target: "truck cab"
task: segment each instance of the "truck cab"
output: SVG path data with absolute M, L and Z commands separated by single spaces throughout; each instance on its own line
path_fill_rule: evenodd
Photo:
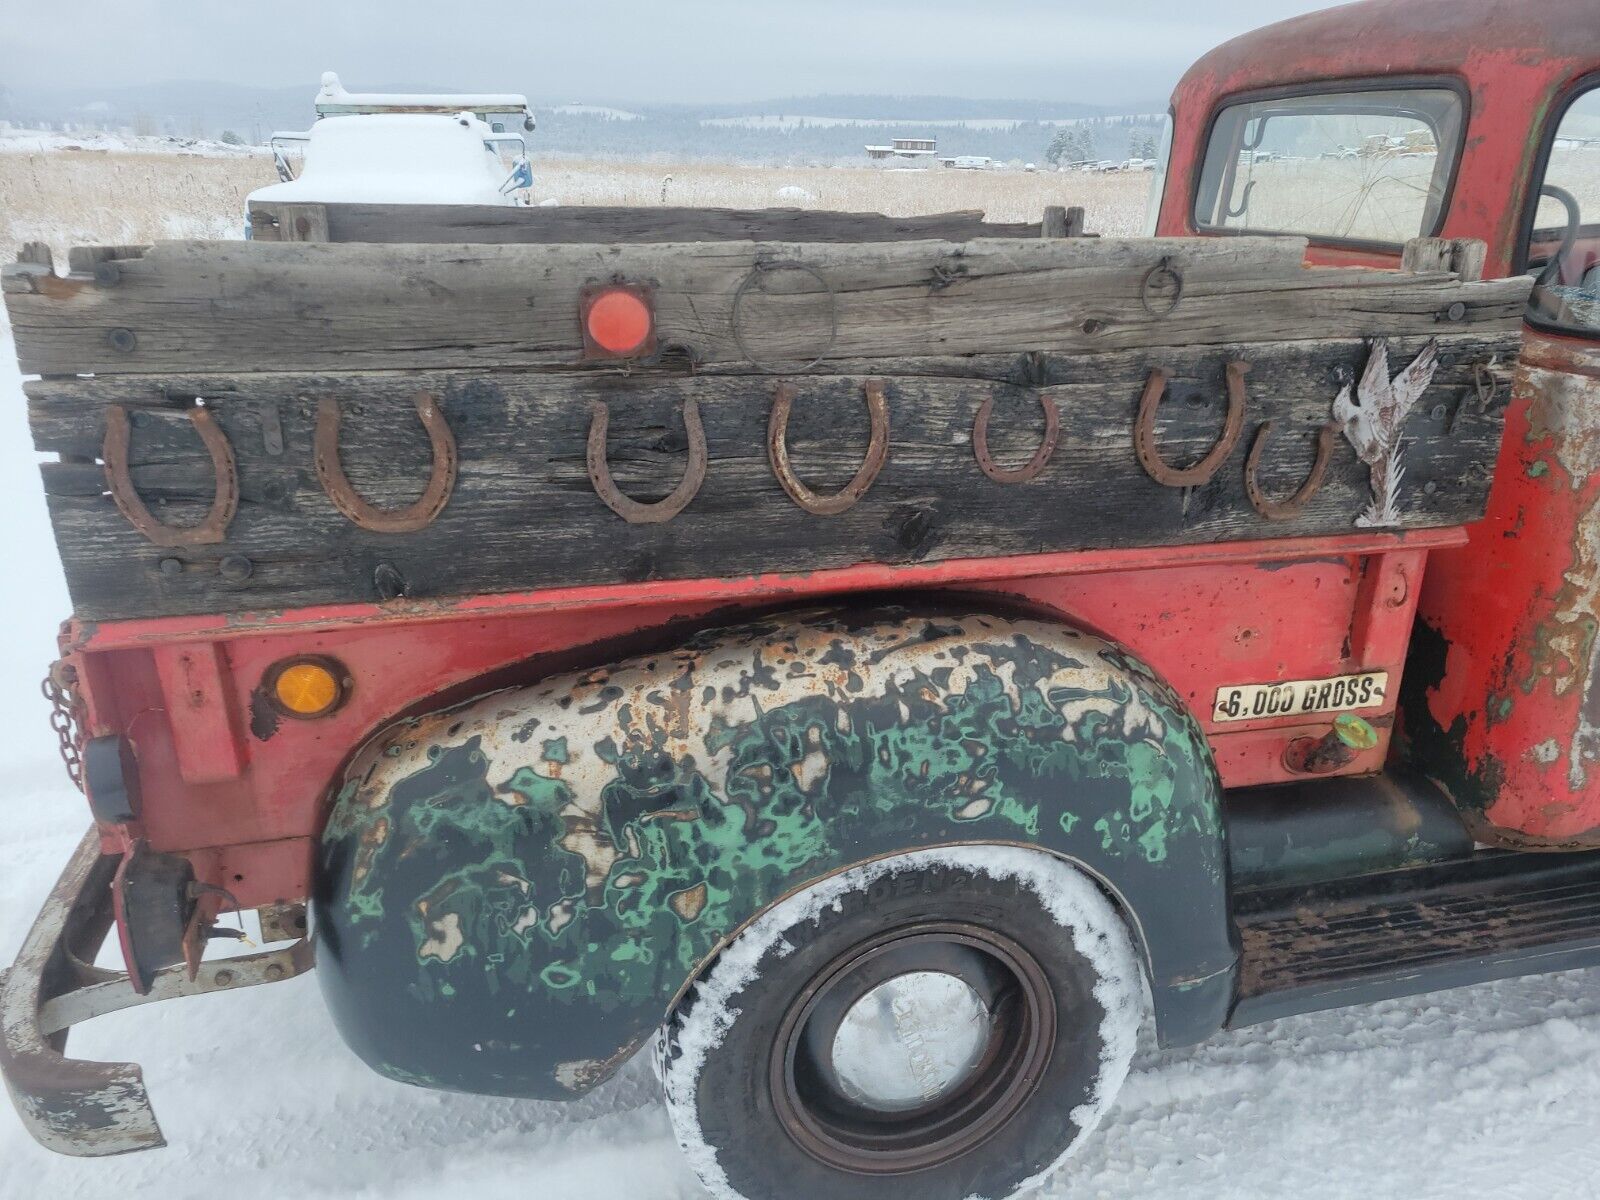
M 1173 93 L 1173 144 L 1154 223 L 1159 236 L 1234 236 L 1267 232 L 1306 236 L 1308 263 L 1399 267 L 1405 242 L 1418 236 L 1482 241 L 1485 276 L 1533 275 L 1518 380 L 1486 517 L 1469 528 L 1467 545 L 1432 554 L 1420 595 L 1403 726 L 1414 745 L 1450 755 L 1459 765 L 1441 777 L 1475 835 L 1484 842 L 1523 848 L 1588 847 L 1600 836 L 1600 781 L 1589 781 L 1597 751 L 1588 713 L 1597 663 L 1593 656 L 1595 484 L 1582 451 L 1600 412 L 1597 288 L 1600 283 L 1600 95 L 1592 8 L 1584 4 L 1424 3 L 1356 4 L 1298 17 L 1230 42 L 1198 60 Z M 1251 157 L 1262 148 L 1277 152 L 1270 163 Z
M 1090 238 L 1063 207 L 1028 225 L 838 213 L 595 210 L 577 227 L 557 210 L 466 205 L 403 219 L 343 199 L 278 207 L 253 242 L 80 248 L 63 277 L 35 250 L 4 277 L 35 437 L 73 609 L 49 683 L 68 766 L 94 821 L 0 990 L 0 1069 L 34 1135 L 65 1153 L 106 1154 L 162 1144 L 138 1066 L 67 1058 L 69 1027 L 107 1010 L 315 971 L 350 1048 L 384 1076 L 416 1086 L 554 1099 L 584 1094 L 654 1043 L 676 1135 L 717 1196 L 948 1200 L 1012 1193 L 1046 1177 L 1092 1130 L 1127 1070 L 1146 1005 L 1162 1047 L 1294 1013 L 1600 961 L 1596 549 L 1595 108 L 1600 12 L 1594 1 L 1372 0 L 1270 26 L 1212 51 L 1177 86 L 1150 239 Z M 207 955 L 219 913 L 255 910 L 273 945 L 241 960 Z M 127 970 L 89 965 L 114 930 Z

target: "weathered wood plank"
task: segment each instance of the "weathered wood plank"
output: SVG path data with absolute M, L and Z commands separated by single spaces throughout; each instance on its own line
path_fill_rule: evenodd
M 658 339 L 704 363 L 762 363 L 1039 351 L 1080 352 L 1330 337 L 1401 336 L 1518 325 L 1529 285 L 1527 278 L 1462 284 L 1449 275 L 1300 267 L 1303 241 L 1284 239 L 1084 239 L 866 245 L 456 246 L 309 245 L 196 242 L 156 244 L 143 257 L 121 261 L 115 287 L 73 278 L 6 296 L 23 371 L 39 373 L 546 367 L 576 360 L 581 351 L 577 296 L 585 285 L 618 277 L 654 283 Z M 1147 305 L 1141 291 L 1147 272 L 1165 258 L 1184 276 L 1183 300 L 1169 314 Z M 800 264 L 803 270 L 766 269 L 774 262 Z
M 978 238 L 1038 238 L 1038 223 L 989 223 L 980 209 L 898 218 L 879 213 L 775 208 L 754 210 L 666 207 L 571 206 L 536 208 L 506 206 L 319 204 L 328 236 L 322 240 L 368 243 L 611 244 L 709 241 L 858 242 L 921 240 L 967 241 Z M 287 215 L 280 204 L 260 203 L 249 206 L 255 238 L 271 241 L 297 240 L 281 236 Z
M 1481 239 L 1467 238 L 1414 238 L 1403 246 L 1401 270 L 1408 272 L 1424 272 L 1446 271 L 1454 274 L 1464 282 L 1481 280 L 1486 262 L 1487 246 Z
M 172 550 L 147 543 L 113 506 L 97 463 L 51 463 L 42 468 L 69 582 L 80 615 L 92 619 L 264 608 L 375 599 L 374 571 L 385 562 L 397 570 L 414 598 L 663 578 L 687 578 L 1131 545 L 1166 545 L 1349 532 L 1367 497 L 1367 470 L 1338 439 L 1325 486 L 1297 519 L 1268 523 L 1247 504 L 1243 461 L 1260 421 L 1276 422 L 1261 481 L 1270 495 L 1287 496 L 1299 485 L 1342 379 L 1365 364 L 1366 344 L 1347 340 L 1083 355 L 991 358 L 987 370 L 1038 383 L 1061 410 L 1061 442 L 1043 474 L 1025 485 L 999 486 L 980 473 L 971 444 L 974 414 L 988 396 L 996 398 L 990 448 L 1004 466 L 1027 461 L 1043 427 L 1038 387 L 934 375 L 888 377 L 889 463 L 862 501 L 840 517 L 812 517 L 790 501 L 774 478 L 764 446 L 776 378 L 759 373 L 673 379 L 635 375 L 442 372 L 47 380 L 27 385 L 37 447 L 75 457 L 97 455 L 108 402 L 134 409 L 131 475 L 147 505 L 175 525 L 194 520 L 211 500 L 210 464 L 186 415 L 189 398 L 201 395 L 231 441 L 237 459 L 241 504 L 223 545 Z M 1481 513 L 1500 439 L 1503 397 L 1480 406 L 1472 367 L 1515 352 L 1515 335 L 1478 332 L 1445 340 L 1439 375 L 1406 427 L 1405 527 L 1457 525 Z M 360 530 L 336 511 L 319 485 L 311 451 L 317 398 L 336 395 L 344 411 L 342 464 L 362 496 L 385 508 L 416 500 L 429 471 L 429 447 L 409 399 L 419 387 L 437 393 L 460 450 L 457 488 L 436 522 L 418 533 L 385 536 Z M 840 487 L 859 466 L 868 435 L 862 374 L 798 377 L 789 451 L 803 480 L 820 492 Z M 1205 454 L 1223 425 L 1223 366 L 1240 357 L 1251 362 L 1246 434 L 1214 479 L 1187 492 L 1155 484 L 1133 454 L 1132 424 L 1149 368 L 1159 365 L 1173 376 L 1156 427 L 1167 460 L 1185 464 Z M 709 465 L 704 487 L 684 512 L 666 525 L 627 525 L 597 498 L 585 469 L 585 444 L 595 401 L 610 409 L 609 460 L 619 488 L 639 500 L 656 500 L 677 485 L 684 463 L 683 402 L 695 399 L 704 425 Z M 1392 343 L 1396 365 L 1422 349 L 1421 337 Z M 248 558 L 248 575 L 223 579 L 221 560 Z

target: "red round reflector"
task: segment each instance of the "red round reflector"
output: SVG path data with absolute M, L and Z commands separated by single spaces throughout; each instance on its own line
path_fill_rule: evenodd
M 604 292 L 594 299 L 587 313 L 587 330 L 591 340 L 609 354 L 626 354 L 639 348 L 650 336 L 652 325 L 652 315 L 646 303 L 631 291 L 619 289 Z

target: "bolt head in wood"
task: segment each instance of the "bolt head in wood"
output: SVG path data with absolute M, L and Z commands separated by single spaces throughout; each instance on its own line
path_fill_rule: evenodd
M 122 273 L 120 267 L 113 261 L 103 261 L 95 264 L 93 271 L 94 281 L 101 286 L 108 287 L 116 286 L 122 279 Z
M 407 588 L 406 581 L 397 567 L 390 563 L 384 561 L 376 567 L 373 574 L 374 586 L 380 599 L 389 600 L 405 597 Z
M 137 348 L 137 338 L 132 330 L 124 327 L 118 327 L 110 330 L 107 334 L 107 341 L 111 348 L 121 353 L 130 353 Z
M 254 568 L 252 561 L 248 557 L 237 555 L 230 555 L 223 558 L 219 564 L 219 575 L 228 582 L 237 584 L 247 582 L 253 574 Z

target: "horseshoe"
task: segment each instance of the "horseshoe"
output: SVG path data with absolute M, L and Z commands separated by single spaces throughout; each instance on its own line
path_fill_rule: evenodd
M 458 457 L 455 439 L 432 394 L 420 391 L 412 398 L 418 415 L 428 434 L 432 449 L 431 475 L 421 497 L 410 505 L 393 509 L 380 509 L 358 496 L 343 469 L 339 452 L 341 415 L 339 401 L 327 395 L 319 399 L 314 440 L 314 464 L 318 478 L 333 505 L 355 525 L 376 533 L 401 533 L 419 531 L 434 521 L 450 499 L 457 478 Z
M 1156 444 L 1155 415 L 1167 388 L 1168 374 L 1159 368 L 1152 370 L 1141 400 L 1135 428 L 1135 447 L 1139 460 L 1152 479 L 1165 486 L 1177 488 L 1196 486 L 1209 482 L 1236 446 L 1243 430 L 1247 397 L 1244 377 L 1251 367 L 1247 361 L 1231 361 L 1226 366 L 1225 372 L 1228 397 L 1228 408 L 1222 435 L 1209 453 L 1187 468 L 1173 468 L 1162 457 Z
M 1014 470 L 998 467 L 990 453 L 987 436 L 989 420 L 995 403 L 992 394 L 985 399 L 976 417 L 972 434 L 973 449 L 980 468 L 987 477 L 999 484 L 1013 484 L 1026 482 L 1036 477 L 1048 464 L 1057 445 L 1059 434 L 1059 411 L 1055 401 L 1040 392 L 1038 399 L 1045 416 L 1046 426 L 1041 445 L 1025 465 Z
M 871 423 L 869 445 L 862 465 L 849 483 L 831 496 L 819 496 L 797 478 L 790 461 L 787 446 L 787 428 L 796 391 L 789 383 L 778 386 L 770 416 L 767 439 L 769 458 L 773 471 L 784 490 L 798 507 L 814 515 L 825 516 L 839 515 L 854 506 L 871 487 L 887 460 L 889 451 L 889 415 L 883 380 L 873 379 L 863 384 Z
M 1335 422 L 1324 423 L 1318 431 L 1318 443 L 1314 462 L 1308 477 L 1290 498 L 1279 501 L 1270 500 L 1262 491 L 1257 478 L 1257 470 L 1273 421 L 1268 419 L 1258 426 L 1246 462 L 1245 485 L 1250 503 L 1258 514 L 1270 521 L 1287 520 L 1299 515 L 1304 506 L 1323 484 L 1331 453 L 1335 434 L 1341 427 Z
M 708 459 L 705 438 L 696 400 L 691 398 L 684 401 L 683 416 L 689 442 L 687 463 L 683 479 L 667 497 L 656 503 L 641 503 L 622 494 L 613 481 L 607 461 L 608 408 L 604 401 L 594 401 L 587 445 L 587 468 L 594 489 L 605 504 L 630 524 L 651 524 L 669 522 L 690 504 L 702 486 L 706 475 Z
M 190 419 L 210 455 L 215 481 L 214 499 L 204 519 L 194 526 L 172 526 L 157 519 L 137 494 L 129 469 L 130 422 L 125 407 L 111 404 L 107 411 L 107 424 L 102 450 L 106 480 L 115 504 L 135 529 L 157 546 L 175 547 L 216 544 L 225 541 L 227 529 L 237 510 L 238 490 L 236 463 L 227 438 L 208 408 L 196 407 L 189 409 Z

